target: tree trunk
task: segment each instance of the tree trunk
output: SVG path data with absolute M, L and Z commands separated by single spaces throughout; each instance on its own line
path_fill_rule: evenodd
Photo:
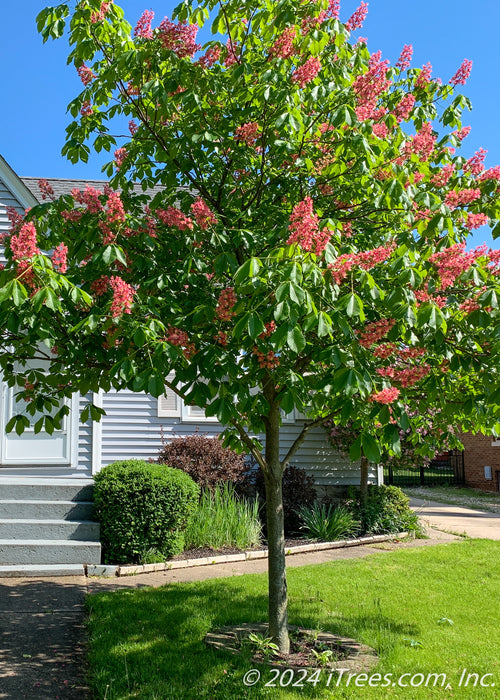
M 366 456 L 362 453 L 361 457 L 360 472 L 360 505 L 362 525 L 366 529 L 366 512 L 368 487 L 369 462 Z
M 268 420 L 266 424 L 266 445 L 265 449 L 266 465 L 264 472 L 266 492 L 267 529 L 268 543 L 268 586 L 269 598 L 268 607 L 269 635 L 278 646 L 281 654 L 288 654 L 290 647 L 288 631 L 287 600 L 287 588 L 285 562 L 284 518 L 282 491 L 282 481 L 283 475 L 279 457 L 279 430 L 280 416 L 278 407 L 271 407 Z

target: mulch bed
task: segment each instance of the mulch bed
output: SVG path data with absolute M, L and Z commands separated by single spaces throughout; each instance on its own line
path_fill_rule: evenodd
M 170 558 L 169 560 L 185 560 L 217 556 L 221 555 L 238 554 L 244 551 L 234 547 L 226 547 L 216 550 L 207 547 L 187 550 Z M 285 539 L 285 549 L 295 546 L 311 543 L 311 540 L 303 539 Z M 267 549 L 267 543 L 263 542 L 260 546 L 251 548 L 249 551 L 259 551 Z

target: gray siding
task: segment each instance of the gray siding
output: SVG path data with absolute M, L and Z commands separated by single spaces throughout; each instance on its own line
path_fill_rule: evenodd
M 162 434 L 165 440 L 198 432 L 211 436 L 219 434 L 223 428 L 220 424 L 208 421 L 192 422 L 184 422 L 179 418 L 157 417 L 157 400 L 149 395 L 127 391 L 106 393 L 103 397 L 103 407 L 107 413 L 102 420 L 102 467 L 116 460 L 136 458 L 141 459 L 156 459 L 161 443 Z M 329 447 L 323 428 L 316 428 L 311 430 L 292 460 L 293 465 L 303 468 L 314 477 L 318 486 L 359 484 L 359 465 L 353 463 Z M 301 421 L 283 424 L 281 432 L 281 452 L 283 458 L 297 436 L 302 426 Z M 376 475 L 373 471 L 370 476 L 372 481 L 376 480 Z
M 7 207 L 15 207 L 20 214 L 24 213 L 24 209 L 14 197 L 1 179 L 0 180 L 0 235 L 9 230 L 10 224 L 7 215 Z M 5 258 L 3 254 L 3 246 L 0 245 L 0 262 L 4 262 Z

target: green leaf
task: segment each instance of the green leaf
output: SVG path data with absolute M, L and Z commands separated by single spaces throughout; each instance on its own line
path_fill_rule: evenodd
M 361 443 L 362 449 L 364 454 L 370 462 L 374 463 L 378 463 L 380 459 L 381 454 L 379 445 L 376 439 L 372 435 L 363 432 L 361 435 Z
M 356 316 L 361 316 L 363 312 L 363 305 L 362 301 L 359 296 L 355 294 L 351 294 L 346 307 L 346 312 L 349 317 Z
M 327 335 L 332 335 L 332 321 L 329 315 L 325 312 L 321 311 L 318 315 L 318 337 L 323 337 Z
M 239 285 L 247 283 L 250 280 L 257 276 L 259 272 L 262 267 L 262 262 L 258 258 L 252 257 L 239 267 L 234 276 L 234 282 Z
M 250 312 L 248 317 L 247 326 L 249 337 L 254 340 L 265 330 L 265 326 L 257 312 Z
M 293 352 L 300 353 L 306 346 L 306 340 L 299 326 L 296 326 L 287 332 L 287 344 Z
M 361 457 L 361 436 L 358 437 L 351 446 L 349 453 L 350 460 L 353 462 L 359 461 Z
M 165 390 L 164 383 L 163 379 L 157 375 L 155 373 L 149 377 L 147 384 L 148 388 L 148 393 L 152 395 L 153 397 L 157 398 L 163 394 Z

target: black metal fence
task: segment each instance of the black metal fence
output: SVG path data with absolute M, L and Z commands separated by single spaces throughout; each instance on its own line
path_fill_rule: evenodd
M 439 455 L 426 467 L 413 467 L 401 469 L 397 469 L 387 465 L 384 468 L 384 483 L 390 485 L 403 486 L 464 485 L 464 455 L 463 451 L 457 450 L 453 450 Z

